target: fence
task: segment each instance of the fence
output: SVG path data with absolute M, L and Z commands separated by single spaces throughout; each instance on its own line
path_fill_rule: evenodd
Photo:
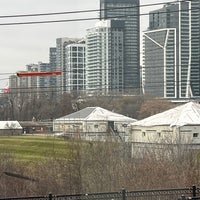
M 52 200 L 187 200 L 191 199 L 194 200 L 200 200 L 200 188 L 194 186 L 190 188 L 169 189 L 157 190 L 132 191 L 126 191 L 125 189 L 121 189 L 123 190 L 119 192 L 103 193 L 96 193 L 84 194 L 64 195 L 56 195 L 50 194 L 46 196 L 30 197 L 5 198 L 0 198 L 0 200 Z

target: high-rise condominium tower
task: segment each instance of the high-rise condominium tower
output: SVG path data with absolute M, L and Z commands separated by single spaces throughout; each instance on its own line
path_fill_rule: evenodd
M 124 56 L 123 73 L 123 82 L 124 92 L 128 94 L 135 94 L 139 93 L 140 89 L 140 26 L 140 22 L 139 17 L 140 19 L 139 6 L 139 0 L 100 0 L 100 20 L 119 20 L 124 21 L 124 42 L 123 46 L 124 52 L 123 51 Z
M 124 21 L 110 20 L 104 20 L 106 21 L 101 21 L 97 23 L 95 27 L 87 30 L 86 42 L 87 44 L 87 59 L 86 82 L 86 89 L 88 93 L 93 94 L 107 95 L 116 94 L 123 94 L 123 65 L 124 61 L 123 52 Z
M 79 41 L 79 39 L 73 38 L 69 38 L 65 37 L 67 38 L 57 38 L 56 41 L 56 70 L 61 70 L 62 73 L 61 76 L 57 76 L 56 79 L 56 87 L 58 91 L 58 93 L 63 93 L 67 91 L 67 87 L 66 83 L 67 79 L 67 73 L 66 56 L 66 47 L 67 45 L 75 43 Z
M 66 77 L 66 91 L 72 93 L 76 95 L 80 95 L 85 93 L 85 52 L 86 46 L 84 41 L 76 43 L 67 45 L 65 48 L 66 56 L 66 72 L 67 70 Z
M 161 9 L 150 12 L 149 30 L 143 33 L 144 47 L 144 59 L 143 67 L 145 72 L 143 78 L 144 88 L 144 92 L 159 97 L 180 99 L 181 98 L 187 98 L 200 96 L 200 23 L 200 0 L 194 0 L 190 1 L 182 1 L 171 4 L 167 4 Z

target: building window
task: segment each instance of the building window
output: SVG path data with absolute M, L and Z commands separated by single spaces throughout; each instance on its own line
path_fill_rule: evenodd
M 95 126 L 94 124 L 94 128 L 98 128 L 98 127 L 97 123 Z
M 144 132 L 142 132 L 142 136 L 145 137 L 146 135 L 146 133 Z
M 193 137 L 198 137 L 199 135 L 199 133 L 193 133 Z
M 161 133 L 159 131 L 158 133 L 158 137 L 161 137 Z

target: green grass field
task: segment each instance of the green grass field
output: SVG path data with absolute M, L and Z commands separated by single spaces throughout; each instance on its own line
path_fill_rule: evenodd
M 68 158 L 69 156 L 69 145 L 70 143 L 62 138 L 54 137 L 55 136 L 41 135 L 26 135 L 22 136 L 0 136 L 0 154 L 9 154 L 13 156 L 17 161 L 36 161 L 44 159 L 53 157 L 60 158 Z

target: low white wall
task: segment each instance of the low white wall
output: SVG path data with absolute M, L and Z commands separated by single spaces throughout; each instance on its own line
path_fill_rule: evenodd
M 167 126 L 154 126 L 150 127 L 142 126 L 132 126 L 131 129 L 131 142 L 153 143 L 160 143 L 175 144 L 182 143 L 180 144 L 196 143 L 200 143 L 200 127 L 199 125 L 196 125 L 192 126 L 173 127 Z

